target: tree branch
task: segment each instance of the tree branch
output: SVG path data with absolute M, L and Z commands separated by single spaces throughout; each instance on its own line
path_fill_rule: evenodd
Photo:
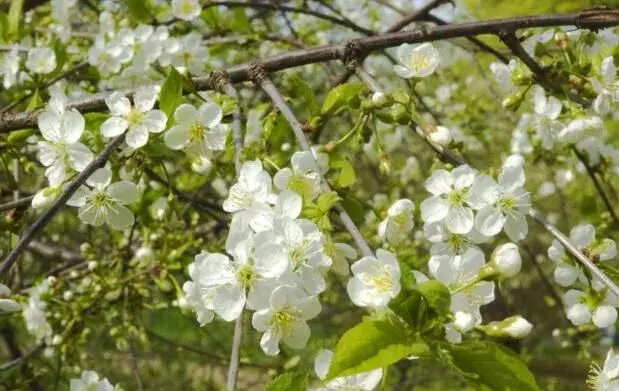
M 306 8 L 299 8 L 288 6 L 281 4 L 277 4 L 262 2 L 253 2 L 227 1 L 218 1 L 214 2 L 210 2 L 202 6 L 205 9 L 217 6 L 224 6 L 230 8 L 236 8 L 240 7 L 244 8 L 265 9 L 276 11 L 290 12 L 304 14 L 312 16 L 349 28 L 354 31 L 368 35 L 374 35 L 373 31 L 360 26 L 347 19 L 342 19 Z
M 287 52 L 265 58 L 259 61 L 269 73 L 305 65 L 344 58 L 347 47 L 351 41 L 363 53 L 398 46 L 404 43 L 416 43 L 487 34 L 497 35 L 501 32 L 518 30 L 523 28 L 557 26 L 575 26 L 582 28 L 598 29 L 619 24 L 619 9 L 596 9 L 567 14 L 528 16 L 493 20 L 479 21 L 428 27 L 407 31 L 379 35 L 356 39 L 343 43 Z M 20 113 L 6 113 L 0 117 L 0 134 L 23 128 L 34 127 L 39 112 L 24 112 Z M 72 102 L 69 106 L 83 113 L 98 111 L 106 107 L 104 99 L 113 92 L 109 91 L 99 93 L 83 99 Z M 249 71 L 253 62 L 232 66 L 226 70 L 232 84 L 249 80 Z M 210 74 L 191 79 L 199 90 L 215 89 Z M 124 94 L 131 95 L 134 90 L 123 90 Z
M 241 312 L 235 323 L 232 348 L 231 353 L 228 373 L 227 382 L 227 391 L 235 391 L 238 377 L 238 373 L 240 368 L 240 354 L 242 341 L 243 327 L 245 313 Z
M 269 96 L 275 105 L 290 124 L 297 139 L 301 147 L 305 151 L 311 151 L 309 143 L 304 133 L 303 128 L 285 101 L 283 97 L 268 76 L 265 69 L 260 65 L 255 65 L 252 69 L 252 80 L 262 88 L 265 93 Z M 365 256 L 374 256 L 373 252 L 363 237 L 350 216 L 342 206 L 338 203 L 335 207 L 345 227 L 351 235 L 357 246 Z M 321 178 L 323 185 L 327 191 L 331 190 L 325 178 Z
M 110 156 L 124 140 L 124 133 L 112 140 L 98 156 L 81 172 L 77 176 L 63 191 L 59 198 L 55 201 L 49 209 L 39 216 L 20 238 L 17 244 L 0 265 L 0 277 L 6 274 L 19 257 L 21 253 L 36 236 L 52 219 L 60 209 L 97 169 L 104 167 Z
M 2 211 L 23 207 L 29 205 L 30 205 L 34 196 L 30 196 L 2 204 L 0 204 L 0 212 Z
M 593 183 L 596 190 L 601 199 L 603 204 L 610 214 L 616 225 L 619 221 L 619 218 L 615 212 L 612 204 L 600 182 L 596 176 L 595 173 L 587 161 L 585 156 L 575 147 L 572 147 L 573 150 L 579 160 L 584 166 L 586 170 L 588 175 Z

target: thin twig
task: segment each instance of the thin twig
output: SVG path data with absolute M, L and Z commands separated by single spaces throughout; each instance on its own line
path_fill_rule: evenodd
M 225 221 L 215 213 L 222 213 L 221 208 L 217 206 L 198 199 L 186 193 L 179 190 L 173 185 L 154 172 L 150 167 L 144 167 L 144 173 L 153 180 L 162 184 L 169 188 L 172 193 L 181 200 L 187 203 L 196 209 L 210 215 L 221 222 Z
M 30 205 L 34 196 L 32 196 L 34 195 L 30 196 L 13 201 L 2 204 L 0 204 L 0 212 L 3 211 L 22 207 L 28 205 Z
M 88 62 L 81 62 L 72 68 L 60 74 L 54 78 L 37 88 L 39 89 L 45 89 L 68 76 L 82 69 L 88 65 Z M 14 101 L 10 104 L 0 109 L 0 115 L 11 110 L 13 108 L 26 100 L 31 97 L 35 93 L 36 89 L 29 93 Z
M 230 359 L 227 381 L 227 391 L 234 391 L 236 387 L 240 365 L 240 355 L 242 340 L 243 330 L 244 316 L 244 312 L 241 313 L 235 322 L 233 340 Z
M 218 1 L 214 2 L 210 2 L 204 5 L 202 9 L 218 6 L 223 6 L 231 8 L 239 7 L 246 8 L 265 9 L 277 11 L 305 14 L 319 18 L 351 29 L 357 32 L 365 34 L 374 34 L 371 30 L 360 26 L 347 19 L 342 19 L 307 8 L 299 8 L 278 4 L 258 2 L 223 1 Z
M 21 356 L 13 360 L 0 365 L 0 372 L 7 370 L 27 361 L 37 355 L 42 352 L 46 345 L 42 344 L 32 350 Z
M 0 277 L 5 275 L 7 272 L 17 260 L 22 251 L 26 249 L 28 245 L 35 237 L 52 219 L 60 209 L 97 169 L 104 167 L 109 158 L 116 149 L 124 141 L 124 134 L 113 139 L 97 157 L 81 172 L 77 176 L 63 191 L 59 198 L 55 201 L 49 209 L 39 216 L 36 220 L 26 231 L 21 237 L 17 244 L 0 265 Z
M 291 126 L 298 141 L 302 149 L 306 151 L 311 151 L 309 143 L 304 133 L 303 128 L 278 90 L 268 76 L 265 70 L 256 64 L 253 69 L 254 74 L 253 77 L 254 82 L 259 85 L 270 98 Z M 373 256 L 373 252 L 363 237 L 350 216 L 342 206 L 338 204 L 335 207 L 344 225 L 353 238 L 358 247 L 365 256 Z M 326 180 L 322 177 L 322 183 L 326 190 L 331 190 Z
M 137 390 L 143 391 L 144 389 L 143 384 L 140 373 L 139 372 L 139 366 L 137 354 L 134 344 L 134 342 L 130 342 L 130 351 L 132 359 L 132 368 L 137 386 Z
M 541 214 L 532 208 L 531 208 L 528 214 L 533 219 L 546 229 L 554 238 L 558 240 L 563 247 L 564 247 L 600 281 L 610 289 L 614 294 L 619 296 L 619 287 L 600 269 L 586 256 L 574 245 L 570 242 L 568 238 L 555 227 L 543 218 Z
M 560 26 L 574 26 L 581 28 L 597 29 L 617 25 L 619 21 L 619 9 L 595 9 L 580 12 L 556 15 L 543 15 L 470 22 L 440 26 L 429 26 L 421 29 L 378 35 L 356 39 L 342 43 L 292 51 L 264 58 L 260 62 L 268 72 L 275 72 L 304 65 L 342 59 L 351 43 L 362 53 L 398 46 L 404 43 L 418 43 L 485 34 L 496 34 L 507 31 L 514 31 L 524 28 Z M 16 130 L 35 126 L 38 112 L 24 112 L 20 113 L 6 113 L 0 117 L 0 134 Z M 105 108 L 105 98 L 115 91 L 105 91 L 70 103 L 69 108 L 74 108 L 83 113 L 98 111 Z M 254 62 L 232 66 L 226 70 L 232 84 L 250 80 L 249 71 Z M 199 90 L 216 89 L 210 74 L 191 79 Z M 119 90 L 131 96 L 135 89 Z
M 238 109 L 233 112 L 233 117 L 232 128 L 234 148 L 234 158 L 235 170 L 237 174 L 240 172 L 241 164 L 241 158 L 243 146 L 242 129 L 241 131 L 242 122 L 240 106 L 239 94 L 232 84 L 226 83 L 223 87 L 224 92 L 228 95 L 235 99 L 237 102 Z
M 612 204 L 600 182 L 596 176 L 592 168 L 587 161 L 584 155 L 575 147 L 572 147 L 573 150 L 579 160 L 584 166 L 586 170 L 588 175 L 593 183 L 596 190 L 601 199 L 603 204 L 610 214 L 615 223 L 615 224 L 619 222 L 619 218 L 615 212 Z

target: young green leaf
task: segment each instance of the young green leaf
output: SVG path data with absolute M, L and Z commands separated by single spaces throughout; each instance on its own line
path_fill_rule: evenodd
M 174 67 L 170 67 L 170 71 L 163 84 L 159 96 L 159 104 L 160 108 L 167 116 L 169 121 L 173 116 L 174 112 L 179 105 L 182 98 L 183 84 L 183 77 Z
M 329 91 L 323 103 L 322 114 L 331 114 L 341 107 L 349 103 L 354 98 L 358 98 L 364 88 L 364 85 L 360 83 L 347 83 L 336 87 Z
M 297 372 L 288 372 L 282 374 L 278 376 L 274 379 L 269 382 L 266 387 L 266 391 L 285 391 L 298 389 L 299 390 L 306 390 L 308 386 L 309 380 L 309 375 L 305 373 Z
M 412 336 L 411 330 L 407 325 L 396 318 L 392 317 L 388 319 L 366 319 L 349 330 L 342 336 L 337 345 L 327 378 L 329 380 L 337 377 L 346 376 L 388 366 L 406 357 L 413 355 L 426 355 L 429 347 L 422 341 Z
M 444 344 L 444 349 L 450 353 L 454 365 L 474 382 L 491 390 L 502 391 L 539 391 L 539 387 L 527 366 L 516 353 L 505 347 L 489 341 L 470 341 L 457 344 Z
M 443 316 L 447 315 L 450 311 L 451 295 L 447 287 L 438 281 L 434 280 L 430 280 L 417 285 L 414 289 L 417 290 L 428 304 L 429 308 L 435 311 L 438 315 Z
M 136 20 L 140 22 L 147 23 L 152 22 L 152 15 L 150 10 L 148 6 L 149 1 L 137 0 L 125 0 L 128 9 L 131 16 Z
M 23 14 L 24 0 L 11 0 L 9 9 L 8 13 L 7 28 L 7 34 L 10 39 L 16 38 L 18 34 L 20 26 L 21 21 L 23 18 Z

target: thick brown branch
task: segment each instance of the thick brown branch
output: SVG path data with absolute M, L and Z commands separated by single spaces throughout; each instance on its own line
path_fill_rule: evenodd
M 599 29 L 619 24 L 619 9 L 604 9 L 556 15 L 547 15 L 531 16 L 453 24 L 378 35 L 353 40 L 363 53 L 398 46 L 404 43 L 416 43 L 487 34 L 497 35 L 502 32 L 509 31 L 515 31 L 523 28 L 557 26 L 575 26 L 581 28 Z M 304 65 L 341 59 L 347 46 L 346 42 L 338 44 L 288 52 L 268 57 L 259 61 L 268 72 L 275 72 Z M 0 118 L 0 133 L 35 126 L 38 112 L 24 113 L 7 113 Z M 104 100 L 111 92 L 103 92 L 71 103 L 70 107 L 77 109 L 83 113 L 104 110 L 106 106 Z M 227 71 L 233 84 L 249 80 L 249 70 L 253 62 L 230 67 Z M 209 75 L 192 78 L 196 87 L 202 90 L 214 89 Z M 125 90 L 125 94 L 131 94 L 133 90 Z

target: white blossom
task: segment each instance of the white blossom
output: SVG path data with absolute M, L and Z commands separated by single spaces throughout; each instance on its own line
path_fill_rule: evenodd
M 561 123 L 557 121 L 562 109 L 562 106 L 559 100 L 552 96 L 547 97 L 543 88 L 535 84 L 532 88 L 532 93 L 534 108 L 534 114 L 532 118 L 532 123 L 536 131 L 538 137 L 541 139 L 542 147 L 547 150 L 553 147 L 558 134 L 562 128 Z
M 173 16 L 179 19 L 186 21 L 191 21 L 195 19 L 199 16 L 201 12 L 201 8 L 200 4 L 198 0 L 172 0 L 172 12 Z
M 38 126 L 45 141 L 38 142 L 39 161 L 47 168 L 45 173 L 52 187 L 62 184 L 66 177 L 68 168 L 80 172 L 94 159 L 91 151 L 83 144 L 79 142 L 85 128 L 85 121 L 81 114 L 75 109 L 66 110 L 62 101 L 52 100 L 45 111 L 38 116 Z
M 423 43 L 417 45 L 403 44 L 398 47 L 397 52 L 399 63 L 393 66 L 397 75 L 404 78 L 421 77 L 420 78 L 429 76 L 434 72 L 440 61 L 439 51 L 430 43 Z
M 414 227 L 414 218 L 413 214 L 415 206 L 413 202 L 408 199 L 402 199 L 397 201 L 388 209 L 386 218 L 378 225 L 378 234 L 380 238 L 394 244 L 398 243 L 407 236 Z
M 84 370 L 79 378 L 71 379 L 70 384 L 70 391 L 115 391 L 116 389 L 106 378 L 100 379 L 98 374 L 96 372 L 88 370 Z
M 619 390 L 619 358 L 614 352 L 613 348 L 610 348 L 607 354 L 604 364 L 602 368 L 596 365 L 592 366 L 590 374 L 588 378 L 587 383 L 592 387 L 594 391 L 615 391 Z
M 56 56 L 53 50 L 49 48 L 45 47 L 38 47 L 29 50 L 28 55 L 26 62 L 26 68 L 34 73 L 41 74 L 48 74 L 52 72 L 56 67 Z
M 171 65 L 179 69 L 182 68 L 188 69 L 191 73 L 200 73 L 204 71 L 204 67 L 209 59 L 209 52 L 207 47 L 203 44 L 201 34 L 196 32 L 192 32 L 180 38 L 171 38 L 167 40 L 159 59 L 159 63 L 163 66 Z
M 198 156 L 206 158 L 210 158 L 213 151 L 224 150 L 228 131 L 228 127 L 220 122 L 223 116 L 221 108 L 214 103 L 211 102 L 202 104 L 198 109 L 189 104 L 181 104 L 174 113 L 175 125 L 166 132 L 164 138 L 166 144 L 170 149 L 179 150 L 183 149 L 192 156 Z
M 369 391 L 374 390 L 381 380 L 382 376 L 382 368 L 349 376 L 339 377 L 329 381 L 322 387 L 311 389 L 314 391 Z M 333 359 L 333 352 L 329 350 L 324 349 L 319 351 L 315 359 L 314 368 L 316 374 L 320 380 L 325 380 L 328 374 L 331 363 Z
M 115 137 L 127 131 L 125 140 L 129 146 L 136 149 L 144 146 L 147 142 L 149 137 L 149 133 L 161 133 L 166 127 L 167 116 L 161 110 L 152 110 L 157 98 L 157 92 L 155 88 L 151 87 L 142 87 L 137 90 L 133 97 L 134 105 L 133 107 L 128 99 L 120 92 L 116 92 L 106 98 L 105 101 L 112 115 L 101 126 L 101 132 L 106 137 Z
M 322 154 L 317 154 L 313 151 L 300 151 L 294 153 L 291 158 L 291 163 L 292 169 L 287 167 L 280 170 L 276 173 L 273 179 L 276 187 L 281 190 L 288 189 L 298 194 L 307 200 L 312 200 L 317 197 L 321 190 L 321 176 L 325 171 L 318 159 L 326 159 Z
M 593 87 L 598 94 L 593 103 L 593 107 L 596 113 L 603 115 L 607 114 L 613 110 L 613 104 L 619 102 L 619 82 L 617 81 L 615 64 L 612 56 L 608 56 L 602 61 L 600 69 L 600 77 L 591 79 Z
M 397 296 L 401 289 L 400 282 L 400 268 L 397 260 L 394 254 L 388 251 L 379 248 L 376 252 L 376 257 L 368 256 L 362 258 L 351 266 L 351 270 L 353 274 L 347 285 L 347 291 L 349 296 L 355 305 L 363 307 L 382 308 L 387 306 L 391 299 Z
M 14 45 L 9 52 L 4 55 L 0 64 L 0 73 L 3 77 L 2 85 L 6 90 L 16 84 L 18 80 L 19 66 L 20 57 L 19 56 L 19 47 L 16 45 Z
M 26 325 L 27 330 L 36 338 L 37 342 L 51 342 L 53 331 L 51 326 L 48 321 L 46 312 L 47 304 L 42 297 L 44 295 L 50 290 L 50 280 L 47 279 L 36 285 L 30 290 L 27 303 L 23 305 L 23 315 Z
M 78 216 L 82 222 L 96 226 L 100 226 L 105 223 L 109 224 L 112 228 L 120 230 L 130 227 L 134 222 L 134 217 L 132 213 L 125 205 L 133 203 L 139 198 L 139 192 L 135 184 L 131 182 L 123 180 L 115 183 L 111 183 L 112 176 L 111 169 L 107 166 L 98 170 L 85 181 L 90 188 L 82 186 L 67 203 L 69 205 L 79 207 L 79 211 Z
M 470 187 L 474 183 L 477 173 L 467 165 L 462 165 L 450 172 L 440 169 L 433 172 L 431 176 L 426 182 L 426 188 L 433 196 L 423 201 L 420 207 L 423 220 L 427 222 L 438 222 L 444 220 L 447 228 L 453 233 L 466 234 L 473 228 L 474 222 L 474 215 L 472 210 L 469 206 Z
M 480 311 L 480 307 L 493 301 L 494 299 L 494 283 L 485 281 L 477 281 L 478 275 L 481 269 L 485 264 L 483 252 L 476 248 L 470 248 L 462 255 L 450 256 L 446 255 L 432 256 L 429 261 L 428 265 L 431 275 L 451 289 L 458 291 L 452 294 L 451 308 L 451 312 L 455 314 L 459 312 L 467 313 L 471 315 L 475 321 L 474 325 L 481 324 L 482 320 Z
M 484 175 L 477 177 L 471 189 L 469 201 L 475 209 L 479 209 L 475 221 L 475 226 L 483 235 L 490 236 L 497 235 L 503 228 L 512 241 L 518 241 L 524 239 L 528 232 L 528 225 L 525 216 L 530 206 L 530 194 L 523 189 L 525 179 L 524 170 L 520 164 L 510 164 L 507 160 L 499 176 L 498 185 L 490 176 Z
M 268 308 L 254 312 L 252 319 L 252 325 L 257 331 L 264 332 L 259 345 L 267 355 L 277 355 L 280 350 L 279 346 L 280 341 L 294 349 L 302 349 L 308 341 L 311 331 L 306 321 L 315 317 L 321 312 L 321 306 L 316 296 L 309 296 L 300 288 L 282 285 L 276 288 L 271 294 Z

